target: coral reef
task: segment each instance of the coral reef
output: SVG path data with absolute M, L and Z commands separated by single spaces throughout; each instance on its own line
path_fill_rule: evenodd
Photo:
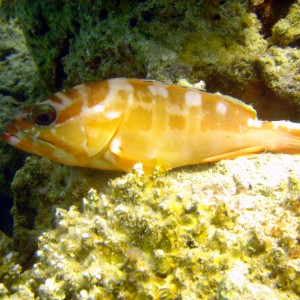
M 300 1 L 296 1 L 291 7 L 286 17 L 279 20 L 272 28 L 272 33 L 270 41 L 270 47 L 266 54 L 259 58 L 259 64 L 262 71 L 262 76 L 269 87 L 282 97 L 294 99 L 297 105 L 300 106 L 300 97 L 299 99 L 300 91 L 299 85 L 300 79 L 299 75 L 300 61 L 300 52 L 298 48 L 300 37 L 300 31 L 299 27 L 300 17 Z
M 298 105 L 300 105 L 300 87 L 299 89 L 300 77 L 299 73 L 300 65 L 300 50 L 296 48 L 291 48 L 289 47 L 285 49 L 275 46 L 269 47 L 269 49 L 267 54 L 260 57 L 259 62 L 262 72 L 264 79 L 267 83 L 269 87 L 273 90 L 279 95 L 286 98 L 290 97 L 296 100 Z
M 72 168 L 51 162 L 47 159 L 35 157 L 28 157 L 25 166 L 16 173 L 12 186 L 15 201 L 12 211 L 14 219 L 14 244 L 17 249 L 21 250 L 19 260 L 22 265 L 30 263 L 36 249 L 37 243 L 36 237 L 46 228 L 51 228 L 54 216 L 53 215 L 57 205 L 61 208 L 65 209 L 81 201 L 83 197 L 91 187 L 96 186 L 99 191 L 107 184 L 108 179 L 121 173 L 102 172 L 86 169 L 76 168 Z
M 0 130 L 3 131 L 3 124 L 19 111 L 25 99 L 27 103 L 41 97 L 43 89 L 39 80 L 36 75 L 37 69 L 28 51 L 22 31 L 17 20 L 12 18 L 7 21 L 0 19 L 0 37 L 2 42 L 0 46 L 0 97 L 1 103 L 0 126 Z
M 184 78 L 195 83 L 205 79 L 209 91 L 220 91 L 225 94 L 244 97 L 243 91 L 256 82 L 260 82 L 260 94 L 256 95 L 262 102 L 270 90 L 286 102 L 291 101 L 299 107 L 298 57 L 295 53 L 298 39 L 297 23 L 299 16 L 299 2 L 286 1 L 284 4 L 271 1 L 189 1 L 175 1 L 171 0 L 158 3 L 152 0 L 127 3 L 94 1 L 78 1 L 75 6 L 71 1 L 54 1 L 50 3 L 41 0 L 30 6 L 27 1 L 18 2 L 17 15 L 21 21 L 29 48 L 38 66 L 42 78 L 48 87 L 54 91 L 61 88 L 96 79 L 125 76 L 130 77 L 149 77 L 169 82 Z M 291 68 L 287 68 L 285 63 L 278 63 L 278 54 L 273 48 L 281 45 L 281 57 L 286 57 Z M 274 68 L 267 61 L 273 60 L 277 62 Z M 287 74 L 279 77 L 278 72 Z
M 266 51 L 267 43 L 259 33 L 260 25 L 255 15 L 247 12 L 247 4 L 239 1 L 203 1 L 203 3 L 192 1 L 188 4 L 184 1 L 167 1 L 160 3 L 153 1 L 144 1 L 122 4 L 118 3 L 88 2 L 78 2 L 75 7 L 71 2 L 62 3 L 55 1 L 50 4 L 38 0 L 33 7 L 25 1 L 18 3 L 18 13 L 30 50 L 38 64 L 41 75 L 47 84 L 55 89 L 85 81 L 116 76 L 150 77 L 168 81 L 183 78 L 198 80 L 203 79 L 208 81 L 218 74 L 221 78 L 235 82 L 242 86 L 255 77 L 254 61 L 259 54 Z
M 0 101 L 1 108 L 0 111 L 0 131 L 4 131 L 4 124 L 17 113 L 24 104 L 24 99 L 28 103 L 39 98 L 42 94 L 42 87 L 40 81 L 36 75 L 37 69 L 28 51 L 23 34 L 16 19 L 12 18 L 7 21 L 0 19 Z M 0 197 L 1 201 L 0 224 L 0 228 L 9 234 L 12 234 L 12 225 L 8 216 L 8 212 L 12 204 L 12 195 L 9 187 L 16 170 L 22 166 L 25 155 L 7 146 L 4 146 L 2 141 L 0 141 Z
M 298 42 L 299 44 L 300 34 L 299 24 L 300 18 L 300 1 L 298 0 L 292 5 L 291 5 L 290 9 L 288 13 L 285 18 L 280 19 L 273 27 L 272 30 L 272 34 L 271 38 L 274 43 L 283 46 L 293 46 L 297 45 Z
M 28 300 L 34 297 L 62 299 L 69 298 L 91 299 L 96 298 L 109 299 L 261 299 L 263 293 L 265 299 L 298 299 L 300 294 L 299 249 L 298 239 L 300 183 L 300 160 L 298 156 L 265 154 L 248 159 L 244 158 L 208 165 L 187 167 L 163 175 L 158 169 L 151 177 L 144 177 L 141 165 L 137 165 L 132 173 L 110 180 L 107 186 L 98 187 L 96 179 L 83 200 L 79 202 L 80 194 L 87 188 L 78 186 L 78 177 L 84 182 L 90 180 L 91 174 L 80 173 L 79 177 L 67 175 L 69 183 L 64 185 L 69 197 L 63 197 L 68 204 L 62 203 L 62 198 L 57 198 L 50 203 L 50 190 L 41 186 L 39 192 L 41 201 L 45 200 L 46 205 L 35 203 L 36 208 L 42 205 L 47 214 L 39 213 L 45 221 L 44 226 L 39 220 L 40 233 L 39 237 L 32 231 L 33 238 L 38 240 L 36 256 L 33 264 L 20 274 L 19 258 L 11 253 L 10 267 L 16 272 L 6 273 L 5 282 L 0 276 L 2 294 L 15 299 L 26 296 Z M 62 174 L 62 167 L 42 159 L 31 158 L 21 172 L 32 170 L 31 164 L 43 164 L 43 176 L 30 175 L 27 179 L 31 184 L 39 184 L 42 177 L 57 194 L 63 192 L 54 188 Z M 14 218 L 20 218 L 27 212 L 20 212 Z M 21 253 L 22 247 L 14 250 Z M 75 204 L 68 207 L 73 199 Z M 100 176 L 93 173 L 94 179 Z M 14 277 L 18 271 L 18 278 Z
M 0 20 L 0 36 L 2 42 L 0 46 L 0 66 L 1 70 L 0 75 L 0 92 L 1 102 L 5 100 L 5 107 L 3 104 L 3 109 L 7 107 L 6 115 L 1 115 L 1 119 L 5 116 L 7 118 L 16 112 L 15 105 L 16 107 L 17 102 L 21 102 L 25 100 L 30 101 L 35 100 L 41 96 L 43 88 L 42 87 L 39 80 L 36 75 L 37 69 L 28 51 L 22 31 L 20 28 L 19 23 L 16 19 L 11 18 L 9 21 Z

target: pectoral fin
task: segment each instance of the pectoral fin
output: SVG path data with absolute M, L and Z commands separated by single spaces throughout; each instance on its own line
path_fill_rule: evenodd
M 84 127 L 86 134 L 86 150 L 89 157 L 93 156 L 101 151 L 108 145 L 110 141 L 113 137 L 121 121 L 121 117 L 117 117 L 112 119 L 108 119 L 102 116 L 95 115 L 90 117 L 82 118 L 82 123 Z

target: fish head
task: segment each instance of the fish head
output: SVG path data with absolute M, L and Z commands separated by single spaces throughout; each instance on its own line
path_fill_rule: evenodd
M 85 90 L 87 95 L 84 100 L 82 97 L 70 97 L 72 91 L 68 91 L 70 101 L 60 101 L 66 97 L 64 92 L 60 92 L 33 106 L 27 108 L 7 125 L 6 131 L 2 135 L 2 139 L 7 143 L 17 148 L 67 165 L 88 166 L 91 161 L 98 158 L 108 145 L 116 131 L 121 119 L 120 114 L 111 112 L 101 101 L 101 96 L 97 107 L 88 102 L 88 96 L 89 88 L 85 86 Z
M 47 102 L 38 104 L 27 108 L 19 115 L 12 120 L 11 120 L 1 138 L 7 143 L 21 150 L 49 158 L 49 159 L 67 164 L 73 164 L 78 156 L 85 156 L 86 148 L 86 134 L 85 130 L 82 126 L 78 116 L 72 117 L 61 123 L 57 123 L 60 113 L 60 109 L 56 104 Z

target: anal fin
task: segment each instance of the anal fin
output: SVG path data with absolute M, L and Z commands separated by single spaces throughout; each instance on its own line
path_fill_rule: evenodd
M 218 161 L 226 159 L 233 159 L 238 157 L 249 156 L 257 154 L 264 153 L 266 150 L 266 148 L 262 146 L 252 146 L 254 147 L 250 147 L 242 149 L 236 150 L 222 154 L 206 158 L 200 161 L 199 163 L 206 163 Z

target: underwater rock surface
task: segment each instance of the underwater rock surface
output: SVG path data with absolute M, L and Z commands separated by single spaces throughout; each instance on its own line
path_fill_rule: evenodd
M 226 1 L 176 1 L 170 0 L 159 3 L 153 0 L 125 3 L 117 1 L 77 1 L 75 5 L 72 1 L 55 1 L 47 2 L 40 0 L 31 5 L 26 1 L 18 1 L 16 13 L 22 25 L 29 49 L 38 66 L 41 77 L 51 92 L 83 82 L 114 77 L 124 77 L 150 78 L 170 82 L 183 78 L 193 82 L 206 81 L 208 91 L 213 92 L 219 91 L 248 101 L 253 104 L 253 99 L 247 99 L 247 89 L 258 82 L 260 91 L 255 100 L 270 96 L 270 101 L 274 103 L 277 95 L 284 102 L 291 102 L 300 107 L 297 47 L 299 39 L 299 31 L 298 27 L 300 6 L 300 1 L 287 1 L 279 3 L 270 1 L 240 1 L 236 0 Z M 273 106 L 274 111 L 283 111 Z M 282 54 L 275 51 L 278 46 Z
M 10 247 L 2 249 L 2 259 L 0 269 L 1 295 L 17 299 L 21 298 L 34 299 L 34 297 L 62 299 L 67 297 L 115 299 L 119 298 L 136 299 L 257 299 L 262 293 L 266 299 L 298 299 L 300 294 L 299 223 L 300 175 L 300 156 L 265 154 L 249 158 L 243 158 L 206 165 L 193 166 L 175 170 L 165 175 L 158 171 L 149 178 L 144 176 L 141 165 L 137 165 L 133 172 L 122 176 L 110 172 L 112 178 L 107 185 L 98 181 L 107 172 L 89 173 L 77 168 L 68 168 L 34 157 L 28 159 L 23 169 L 17 174 L 14 184 L 16 207 L 26 199 L 17 199 L 30 185 L 35 194 L 24 193 L 36 214 L 32 219 L 33 225 L 23 238 L 37 240 L 35 256 L 25 242 L 15 244 L 14 253 Z M 22 273 L 20 263 L 27 250 L 31 259 L 30 264 L 24 264 Z M 14 209 L 14 217 L 17 221 L 25 217 L 26 211 Z M 51 189 L 44 186 L 43 181 L 47 182 Z
M 43 95 L 41 83 L 37 75 L 37 68 L 33 60 L 28 51 L 23 33 L 18 22 L 14 17 L 6 21 L 0 19 L 0 112 L 0 132 L 2 133 L 4 129 L 4 124 L 17 114 L 23 106 L 24 102 L 29 103 Z M 11 235 L 12 233 L 12 223 L 9 216 L 9 211 L 12 205 L 11 200 L 12 195 L 10 189 L 10 184 L 16 170 L 22 166 L 25 155 L 6 145 L 5 146 L 1 139 L 0 144 L 0 203 L 1 207 L 0 214 L 0 229 Z M 0 17 L 1 15 L 1 6 L 0 8 Z

